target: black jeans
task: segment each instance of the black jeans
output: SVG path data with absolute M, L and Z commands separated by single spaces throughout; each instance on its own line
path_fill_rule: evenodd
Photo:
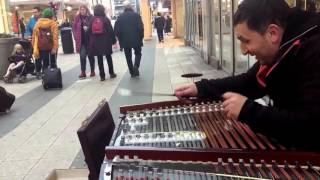
M 86 71 L 86 62 L 87 56 L 88 56 L 91 72 L 94 72 L 95 68 L 95 63 L 94 56 L 90 56 L 88 55 L 86 47 L 83 45 L 81 45 L 80 53 L 80 57 L 81 71 L 84 72 Z
M 164 38 L 163 33 L 163 29 L 157 29 L 157 33 L 159 42 L 161 42 Z
M 103 60 L 103 55 L 99 55 L 97 56 L 98 58 L 98 63 L 100 75 L 100 77 L 106 78 L 105 77 L 104 65 Z M 114 74 L 113 63 L 112 57 L 110 53 L 109 55 L 106 55 L 107 63 L 108 63 L 109 73 L 110 75 Z
M 50 64 L 51 69 L 52 68 L 56 68 L 57 67 L 56 62 L 56 56 L 55 54 L 51 54 L 51 51 L 40 51 L 40 58 L 35 61 L 36 63 L 36 72 L 41 72 L 41 68 L 43 72 L 44 69 L 47 69 Z
M 124 48 L 125 55 L 128 67 L 130 74 L 133 74 L 134 72 L 134 68 L 138 68 L 137 69 L 140 67 L 141 57 L 142 55 L 141 50 L 141 46 L 139 46 L 134 48 L 133 49 L 134 49 L 135 59 L 134 65 L 133 66 L 132 58 L 132 48 L 128 48 Z

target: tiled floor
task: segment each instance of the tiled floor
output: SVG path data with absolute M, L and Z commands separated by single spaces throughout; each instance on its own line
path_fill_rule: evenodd
M 108 79 L 104 82 L 100 82 L 99 77 L 77 80 L 77 76 L 79 72 L 79 59 L 77 54 L 65 55 L 59 54 L 58 59 L 58 63 L 64 74 L 70 76 L 68 80 L 68 85 L 61 91 L 44 91 L 41 87 L 41 82 L 34 79 L 25 84 L 5 84 L 0 81 L 0 86 L 4 87 L 10 92 L 16 95 L 18 103 L 13 106 L 11 114 L 0 116 L 0 126 L 6 130 L 1 132 L 0 137 L 0 180 L 26 179 L 31 180 L 43 179 L 54 169 L 68 169 L 71 165 L 80 150 L 80 146 L 76 132 L 80 126 L 82 121 L 93 112 L 99 102 L 104 98 L 108 100 L 117 93 L 119 96 L 119 83 L 123 83 L 122 78 L 129 78 L 126 64 L 124 56 L 122 52 L 115 52 L 113 55 L 115 71 L 119 77 L 112 79 Z M 148 59 L 154 61 L 153 82 L 142 82 L 145 83 L 153 83 L 152 90 L 154 94 L 151 101 L 163 101 L 175 99 L 173 96 L 156 96 L 156 93 L 172 93 L 174 88 L 181 84 L 191 82 L 191 80 L 181 78 L 181 73 L 200 72 L 207 78 L 222 77 L 226 75 L 225 73 L 215 70 L 210 66 L 204 64 L 200 57 L 192 48 L 183 46 L 183 40 L 168 38 L 167 36 L 165 43 L 155 45 L 155 39 L 147 43 L 144 48 L 156 47 L 153 55 L 145 51 L 142 56 L 155 57 Z M 141 78 L 128 80 L 141 82 L 148 74 L 141 74 Z M 31 92 L 34 94 L 31 99 L 25 97 Z M 37 104 L 38 109 L 32 110 L 33 103 Z M 29 108 L 31 112 L 23 112 L 24 108 Z M 147 66 L 141 66 L 142 73 Z M 19 102 L 19 100 L 28 101 L 30 102 Z

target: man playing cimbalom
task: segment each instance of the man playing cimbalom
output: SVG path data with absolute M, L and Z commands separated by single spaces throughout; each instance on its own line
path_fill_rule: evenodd
M 210 80 L 204 79 L 195 83 L 182 86 L 175 89 L 175 95 L 180 98 L 194 96 L 210 98 L 218 100 L 222 100 L 223 107 L 228 118 L 235 119 L 248 124 L 254 131 L 262 133 L 277 140 L 282 144 L 289 148 L 318 151 L 320 148 L 320 141 L 317 139 L 320 125 L 320 19 L 318 14 L 303 11 L 297 8 L 289 8 L 288 4 L 283 0 L 243 0 L 239 6 L 234 16 L 234 24 L 235 34 L 240 42 L 240 47 L 243 54 L 255 56 L 257 62 L 245 73 L 236 76 L 219 79 Z M 268 95 L 273 101 L 273 106 L 263 106 L 253 100 Z

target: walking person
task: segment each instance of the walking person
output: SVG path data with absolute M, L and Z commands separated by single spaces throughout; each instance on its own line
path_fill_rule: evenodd
M 125 6 L 124 12 L 120 15 L 115 23 L 115 33 L 118 38 L 120 44 L 120 48 L 125 50 L 124 51 L 129 71 L 131 75 L 131 77 L 135 77 L 140 75 L 139 70 L 142 54 L 141 53 L 141 48 L 143 45 L 144 32 L 144 28 L 142 20 L 140 15 L 133 10 L 132 6 L 128 3 Z M 134 49 L 135 59 L 134 63 L 133 65 L 132 58 L 132 49 Z
M 94 56 L 88 55 L 88 50 L 89 32 L 88 33 L 89 28 L 89 24 L 93 17 L 90 12 L 87 6 L 83 5 L 82 4 L 79 8 L 79 12 L 75 18 L 74 19 L 72 28 L 73 34 L 74 39 L 76 43 L 76 52 L 80 54 L 80 58 L 81 72 L 79 76 L 77 77 L 81 78 L 79 79 L 86 78 L 86 63 L 87 55 L 88 57 L 91 70 L 90 77 L 94 77 L 95 75 L 95 63 Z
M 167 34 L 171 32 L 172 24 L 172 19 L 169 14 L 167 14 L 165 26 L 165 33 Z
M 26 29 L 24 21 L 24 19 L 22 16 L 19 20 L 19 26 L 21 35 L 21 39 L 24 39 L 25 37 Z
M 100 76 L 100 80 L 103 81 L 105 80 L 105 74 L 103 60 L 103 56 L 106 56 L 107 61 L 108 65 L 110 78 L 114 78 L 117 76 L 114 71 L 112 56 L 111 57 L 112 51 L 112 45 L 116 43 L 116 39 L 113 28 L 112 27 L 111 22 L 106 16 L 105 12 L 105 8 L 101 5 L 96 5 L 94 8 L 94 16 L 91 20 L 89 26 L 89 38 L 88 55 L 91 56 L 97 56 Z
M 155 27 L 157 30 L 157 32 L 159 43 L 164 42 L 164 35 L 163 37 L 164 29 L 166 21 L 162 14 L 159 11 L 158 13 L 158 17 L 156 17 L 155 22 Z
M 43 10 L 42 17 L 37 22 L 33 30 L 32 42 L 33 48 L 33 54 L 36 60 L 36 74 L 38 79 L 41 79 L 41 70 L 47 69 L 50 64 L 50 67 L 55 68 L 56 68 L 56 56 L 58 48 L 58 27 L 57 23 L 53 20 L 54 13 L 51 8 L 47 8 Z

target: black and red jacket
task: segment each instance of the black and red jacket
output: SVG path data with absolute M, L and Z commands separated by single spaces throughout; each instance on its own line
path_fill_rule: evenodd
M 215 99 L 220 99 L 223 93 L 228 91 L 240 93 L 248 98 L 240 112 L 239 120 L 246 123 L 255 131 L 276 139 L 282 144 L 290 148 L 318 151 L 320 148 L 319 132 L 320 132 L 320 16 L 293 8 L 288 19 L 287 24 L 279 51 L 276 57 L 275 64 L 271 67 L 264 67 L 257 63 L 245 73 L 235 76 L 221 79 L 209 80 L 204 79 L 196 83 L 199 97 L 203 97 Z M 254 100 L 262 97 L 268 95 L 273 101 L 273 106 L 264 106 L 257 103 Z

